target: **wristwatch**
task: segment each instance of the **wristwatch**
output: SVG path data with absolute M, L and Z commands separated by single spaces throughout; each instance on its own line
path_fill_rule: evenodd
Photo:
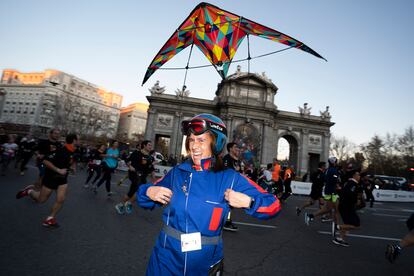
M 255 201 L 256 200 L 252 197 L 251 196 L 251 201 L 249 207 L 249 209 L 253 208 Z

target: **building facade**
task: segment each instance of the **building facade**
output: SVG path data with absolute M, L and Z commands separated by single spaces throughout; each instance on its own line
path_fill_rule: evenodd
M 145 132 L 147 117 L 148 104 L 142 103 L 134 103 L 120 109 L 120 115 L 118 127 L 118 137 L 127 140 L 137 140 L 138 137 L 142 135 L 143 136 Z
M 158 81 L 151 91 L 151 96 L 146 97 L 150 104 L 148 111 L 148 117 L 145 138 L 154 141 L 156 145 L 160 139 L 169 143 L 168 154 L 181 156 L 184 138 L 180 131 L 180 124 L 182 120 L 189 119 L 198 113 L 210 113 L 221 117 L 227 126 L 229 141 L 234 141 L 241 147 L 242 157 L 246 163 L 263 164 L 272 162 L 277 156 L 279 138 L 285 138 L 289 144 L 289 162 L 299 176 L 303 175 L 316 168 L 319 161 L 327 160 L 329 152 L 330 127 L 334 124 L 331 119 L 328 109 L 320 113 L 320 116 L 311 115 L 306 103 L 297 113 L 279 110 L 273 102 L 278 89 L 271 80 L 264 75 L 252 74 L 241 72 L 239 67 L 236 73 L 229 76 L 219 84 L 214 100 L 207 100 L 188 97 L 189 92 L 183 93 L 176 91 L 176 95 L 168 95 L 158 89 Z
M 24 73 L 14 70 L 4 70 L 0 83 L 0 123 L 4 128 L 20 134 L 31 133 L 37 136 L 45 136 L 49 128 L 58 128 L 64 132 L 75 132 L 83 136 L 103 136 L 111 138 L 116 136 L 122 99 L 121 95 L 106 90 L 69 74 L 55 70 L 48 70 L 38 73 Z

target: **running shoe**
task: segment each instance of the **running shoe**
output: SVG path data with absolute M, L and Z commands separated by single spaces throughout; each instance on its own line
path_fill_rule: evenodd
M 48 218 L 44 220 L 42 224 L 44 227 L 51 228 L 55 228 L 59 227 L 59 225 L 56 220 L 56 219 L 52 217 L 48 217 Z
M 330 218 L 322 217 L 321 220 L 322 223 L 331 222 L 333 221 L 332 218 Z
M 19 199 L 23 197 L 28 196 L 29 192 L 29 191 L 34 189 L 34 185 L 30 185 L 21 190 L 16 194 L 16 199 Z
M 226 221 L 224 226 L 223 227 L 224 230 L 229 231 L 235 232 L 238 231 L 238 227 L 231 222 L 233 221 L 228 221 L 230 220 Z
M 118 214 L 122 215 L 125 214 L 125 207 L 123 203 L 119 203 L 115 205 L 115 208 Z
M 297 207 L 296 208 L 296 212 L 297 216 L 299 216 L 301 212 L 301 209 Z
M 313 215 L 311 214 L 305 213 L 304 215 L 305 223 L 308 227 L 310 225 L 310 221 L 311 223 L 314 219 Z
M 24 170 L 23 172 L 22 170 L 20 173 L 21 176 L 24 176 L 25 174 Z
M 388 244 L 386 248 L 385 256 L 387 260 L 388 259 L 390 263 L 394 263 L 394 262 L 396 259 L 400 254 L 401 250 L 400 246 L 395 244 L 395 245 Z
M 113 192 L 108 192 L 107 195 L 107 197 L 111 197 L 113 194 Z
M 333 221 L 332 220 L 331 228 L 332 238 L 335 238 L 337 230 L 339 230 L 339 226 Z
M 130 202 L 126 202 L 125 205 L 125 210 L 127 214 L 131 214 L 132 212 L 132 204 Z
M 82 186 L 86 189 L 90 188 L 90 185 L 89 184 L 85 184 Z
M 337 237 L 335 237 L 332 241 L 334 244 L 346 247 L 349 247 L 350 246 L 349 243 L 348 243 L 342 239 Z

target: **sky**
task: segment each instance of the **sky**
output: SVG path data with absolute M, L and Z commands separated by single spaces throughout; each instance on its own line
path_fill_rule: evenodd
M 329 61 L 326 62 L 300 50 L 294 49 L 251 61 L 250 72 L 265 73 L 279 89 L 274 102 L 280 110 L 298 112 L 298 107 L 307 102 L 312 115 L 317 115 L 328 105 L 335 125 L 330 129 L 333 135 L 346 138 L 356 144 L 366 143 L 375 135 L 383 136 L 387 133 L 403 134 L 407 127 L 414 125 L 414 97 L 412 81 L 414 77 L 414 56 L 412 52 L 414 19 L 414 0 L 312 0 L 278 1 L 225 0 L 208 2 L 221 8 L 289 35 L 303 42 Z M 158 79 L 166 89 L 166 93 L 172 94 L 183 85 L 185 71 L 157 70 L 145 85 L 141 86 L 147 67 L 163 45 L 200 1 L 181 0 L 171 1 L 101 0 L 79 0 L 63 1 L 41 0 L 0 0 L 0 70 L 15 69 L 24 72 L 41 72 L 47 69 L 55 69 L 72 75 L 124 96 L 123 106 L 136 102 L 145 102 L 151 88 Z M 212 100 L 221 79 L 213 67 L 189 70 L 186 85 L 190 91 L 190 96 Z M 250 41 L 251 56 L 256 56 L 285 48 L 285 46 L 265 39 L 252 37 Z M 163 67 L 185 67 L 189 52 L 188 48 L 166 63 Z M 195 48 L 189 66 L 206 65 L 209 61 Z M 247 58 L 247 40 L 239 48 L 234 60 Z M 237 65 L 241 65 L 243 71 L 247 71 L 247 62 L 234 64 L 230 67 L 229 74 L 234 73 Z

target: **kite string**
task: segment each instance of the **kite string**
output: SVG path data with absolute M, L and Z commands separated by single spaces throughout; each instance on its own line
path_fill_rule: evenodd
M 186 69 L 184 78 L 183 87 L 182 86 L 183 93 L 185 91 L 186 87 L 186 80 L 189 67 L 189 64 L 193 48 L 194 43 L 193 45 L 192 43 L 190 50 L 189 56 L 188 57 L 187 64 L 185 68 Z
M 248 65 L 248 72 L 247 76 L 248 76 L 247 88 L 246 103 L 245 111 L 245 115 L 246 123 L 248 120 L 248 114 L 247 116 L 248 110 L 249 93 L 250 87 L 250 62 L 251 58 L 250 51 L 250 43 L 249 34 L 247 34 L 247 45 L 248 55 L 247 59 Z
M 294 48 L 295 47 L 292 46 L 279 50 L 264 54 L 252 57 L 250 57 L 250 61 L 251 60 L 267 56 L 274 54 Z M 186 68 L 188 67 L 162 67 L 157 69 L 158 70 L 179 70 L 188 69 Z M 187 68 L 189 69 L 196 69 L 210 67 L 215 66 L 212 64 L 207 64 L 205 65 L 193 66 Z M 243 58 L 245 59 L 234 60 L 230 62 L 223 62 L 223 64 L 230 63 L 237 63 L 249 60 L 249 58 Z

